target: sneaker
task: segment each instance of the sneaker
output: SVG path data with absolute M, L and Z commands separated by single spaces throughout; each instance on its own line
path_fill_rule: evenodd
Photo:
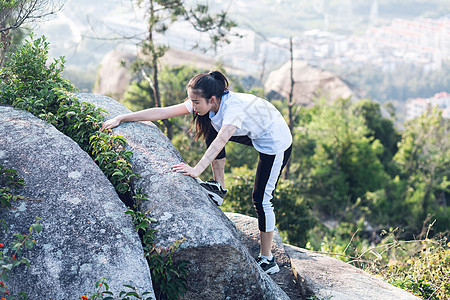
M 275 261 L 275 257 L 272 258 L 272 260 L 269 260 L 265 258 L 258 256 L 256 260 L 257 262 L 264 271 L 266 273 L 270 275 L 273 274 L 277 273 L 280 271 L 279 267 Z
M 196 180 L 206 191 L 210 199 L 214 201 L 218 206 L 222 205 L 224 196 L 226 195 L 227 191 L 221 187 L 220 183 L 219 183 L 214 180 L 207 181 L 205 182 L 198 178 L 196 178 Z

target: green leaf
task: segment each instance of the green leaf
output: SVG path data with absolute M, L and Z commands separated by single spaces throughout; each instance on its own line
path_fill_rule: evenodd
M 136 298 L 140 298 L 139 294 L 138 294 L 135 292 L 129 292 L 125 295 L 128 296 L 135 296 Z
M 122 286 L 127 287 L 131 289 L 135 290 L 135 287 L 133 286 L 124 284 L 124 285 Z
M 112 176 L 123 176 L 123 173 L 121 171 L 117 171 L 113 173 Z
M 43 227 L 41 224 L 35 223 L 37 224 L 33 224 L 32 226 L 34 230 L 38 233 L 40 233 L 42 231 Z

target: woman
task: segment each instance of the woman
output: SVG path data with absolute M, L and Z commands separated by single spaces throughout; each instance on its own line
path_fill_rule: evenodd
M 220 71 L 214 71 L 207 74 L 198 74 L 190 80 L 187 86 L 188 98 L 184 103 L 162 108 L 153 108 L 133 113 L 118 116 L 104 123 L 101 130 L 113 128 L 124 122 L 137 121 L 153 121 L 190 114 L 194 115 L 193 123 L 197 130 L 195 138 L 203 137 L 208 147 L 205 153 L 195 167 L 182 163 L 173 166 L 171 170 L 196 178 L 211 164 L 215 182 L 203 182 L 199 180 L 202 186 L 206 188 L 213 199 L 220 205 L 225 194 L 224 185 L 225 145 L 229 140 L 252 146 L 259 152 L 259 161 L 256 173 L 253 194 L 253 203 L 257 214 L 261 240 L 260 254 L 257 259 L 258 263 L 266 273 L 271 274 L 277 273 L 279 269 L 271 252 L 275 220 L 274 209 L 272 203 L 273 193 L 283 168 L 286 164 L 290 156 L 292 148 L 292 139 L 289 128 L 279 111 L 269 102 L 250 94 L 234 93 L 228 89 L 229 84 L 227 79 Z

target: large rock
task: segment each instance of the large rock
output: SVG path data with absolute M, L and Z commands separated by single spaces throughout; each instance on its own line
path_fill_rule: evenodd
M 299 300 L 306 299 L 312 295 L 310 290 L 304 288 L 306 287 L 299 283 L 293 273 L 290 259 L 286 252 L 280 235 L 277 230 L 275 230 L 272 248 L 272 252 L 275 257 L 280 268 L 280 272 L 270 276 L 286 293 L 290 298 L 292 300 Z M 252 217 L 236 213 L 232 213 L 226 212 L 225 214 L 233 223 L 236 227 L 240 235 L 242 241 L 252 255 L 256 257 L 259 253 L 260 236 L 258 226 L 258 222 L 257 218 Z
M 22 291 L 27 293 L 29 299 L 79 299 L 83 294 L 94 291 L 95 282 L 102 277 L 106 277 L 112 291 L 117 295 L 123 288 L 123 284 L 133 285 L 141 291 L 153 292 L 148 265 L 144 258 L 141 243 L 131 219 L 124 212 L 126 208 L 117 195 L 113 187 L 90 157 L 75 143 L 52 126 L 35 117 L 29 113 L 0 105 L 0 163 L 6 167 L 15 169 L 25 180 L 26 186 L 20 194 L 35 200 L 22 200 L 13 202 L 14 209 L 0 209 L 0 219 L 4 219 L 9 228 L 8 235 L 0 230 L 0 241 L 6 245 L 10 245 L 12 233 L 27 234 L 30 226 L 38 216 L 42 218 L 43 231 L 35 237 L 37 244 L 32 250 L 26 250 L 24 256 L 30 259 L 31 265 L 28 269 L 22 265 L 14 269 L 11 279 L 8 283 L 10 290 L 17 292 Z M 11 255 L 11 249 L 5 249 L 5 255 Z
M 171 166 L 180 162 L 182 158 L 164 134 L 152 123 L 126 123 L 114 129 L 114 134 L 125 137 L 130 148 L 134 153 L 132 163 L 134 170 L 143 176 L 137 183 L 149 197 L 149 201 L 142 203 L 142 210 L 150 210 L 149 214 L 158 220 L 155 228 L 158 230 L 157 239 L 157 246 L 167 247 L 172 245 L 174 241 L 186 238 L 175 256 L 176 260 L 186 260 L 191 262 L 185 299 L 288 299 L 287 295 L 278 287 L 275 282 L 258 267 L 254 259 L 240 241 L 239 235 L 233 225 L 217 206 L 212 203 L 194 179 L 171 171 Z M 123 105 L 105 96 L 90 94 L 78 94 L 79 100 L 92 103 L 108 111 L 108 118 L 130 112 Z
M 398 300 L 417 300 L 421 299 L 406 291 L 389 284 L 351 265 L 334 258 L 319 254 L 303 249 L 288 245 L 284 245 L 286 250 L 291 259 L 295 275 L 306 288 L 311 290 L 314 295 L 320 299 L 351 300 L 395 299 Z
M 102 60 L 97 76 L 97 80 L 93 92 L 106 95 L 119 99 L 122 98 L 132 80 L 133 76 L 129 69 L 130 65 L 136 60 L 136 55 L 131 53 L 118 51 L 114 50 L 106 54 Z
M 279 261 L 280 269 L 280 273 L 272 276 L 288 294 L 293 299 L 312 299 L 360 300 L 387 299 L 410 300 L 421 299 L 399 288 L 393 286 L 359 269 L 337 259 L 333 258 L 300 248 L 282 243 L 281 236 L 276 232 L 274 236 L 274 243 L 272 251 Z M 258 250 L 257 219 L 252 217 L 234 213 L 226 213 L 229 219 L 233 221 L 241 235 L 244 242 L 252 253 Z M 293 280 L 290 276 L 295 276 L 296 285 L 289 285 L 289 280 Z
M 347 98 L 353 96 L 352 99 L 356 100 L 354 93 L 347 84 L 336 75 L 330 72 L 321 70 L 313 67 L 303 61 L 295 60 L 293 68 L 293 76 L 295 82 L 293 92 L 293 99 L 297 104 L 305 106 L 312 106 L 315 100 L 323 98 L 327 99 L 330 103 L 339 98 Z M 270 73 L 264 85 L 264 88 L 270 99 L 289 99 L 289 95 L 291 87 L 290 68 L 290 63 L 286 63 L 280 68 Z
M 133 75 L 129 67 L 137 58 L 136 53 L 124 52 L 114 50 L 107 53 L 103 58 L 98 72 L 95 86 L 92 92 L 109 96 L 118 100 L 122 99 L 129 86 L 132 81 L 137 79 L 137 75 Z M 171 67 L 191 66 L 205 71 L 214 70 L 220 65 L 215 58 L 193 52 L 171 48 L 166 51 L 164 55 L 160 60 L 160 64 L 164 66 Z M 242 78 L 242 84 L 246 87 L 251 87 L 251 85 L 260 84 L 257 80 L 244 71 L 239 69 L 228 66 L 222 66 L 228 73 Z

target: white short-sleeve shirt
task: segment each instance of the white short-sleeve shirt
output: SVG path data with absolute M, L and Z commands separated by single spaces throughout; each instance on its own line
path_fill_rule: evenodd
M 248 136 L 252 141 L 253 145 L 257 151 L 265 154 L 272 155 L 285 151 L 292 143 L 292 136 L 284 118 L 278 110 L 268 101 L 251 94 L 239 93 L 235 93 L 230 91 L 222 96 L 220 105 L 217 114 L 211 111 L 209 113 L 212 125 L 218 132 L 223 125 L 233 125 L 238 128 L 232 136 Z M 189 98 L 184 104 L 190 113 L 193 113 L 193 108 L 191 100 Z

